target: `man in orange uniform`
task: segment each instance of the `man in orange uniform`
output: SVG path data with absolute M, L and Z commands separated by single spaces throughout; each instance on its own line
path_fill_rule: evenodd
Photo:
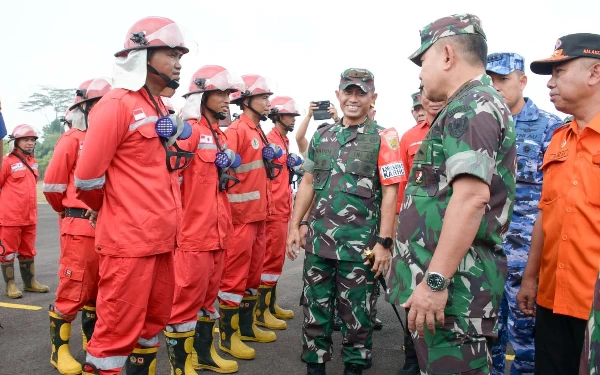
M 53 155 L 45 172 L 43 192 L 50 205 L 63 219 L 60 225 L 61 241 L 61 253 L 59 261 L 59 284 L 56 294 L 55 304 L 50 306 L 50 330 L 52 349 L 50 363 L 63 375 L 79 374 L 82 370 L 81 364 L 72 357 L 69 347 L 71 323 L 76 317 L 78 311 L 82 309 L 82 329 L 84 351 L 93 333 L 96 321 L 96 302 L 98 279 L 98 259 L 94 245 L 94 229 L 90 224 L 88 207 L 76 197 L 74 178 L 74 173 L 87 130 L 89 112 L 99 99 L 111 89 L 111 83 L 102 77 L 91 81 L 86 81 L 77 91 L 76 102 L 69 109 L 68 121 L 72 124 L 72 128 L 62 135 L 56 143 Z
M 93 336 L 87 347 L 87 361 L 83 367 L 83 374 L 117 375 L 125 363 L 126 374 L 155 374 L 158 335 L 165 327 L 170 316 L 174 289 L 173 254 L 182 213 L 177 169 L 181 167 L 181 160 L 189 161 L 190 154 L 179 149 L 175 142 L 183 122 L 173 117 L 166 118 L 167 110 L 160 98 L 161 91 L 178 87 L 181 66 L 178 60 L 187 52 L 180 29 L 172 20 L 159 17 L 147 17 L 134 24 L 127 34 L 123 50 L 118 51 L 114 69 L 114 88 L 101 99 L 90 114 L 90 126 L 75 173 L 75 183 L 78 198 L 92 210 L 92 221 L 97 217 L 95 246 L 99 257 L 99 279 L 97 303 L 98 319 Z M 177 132 L 167 134 L 166 127 L 177 122 Z M 182 339 L 171 339 L 177 341 L 178 348 L 183 345 Z
M 0 235 L 4 248 L 4 255 L 0 250 L 0 264 L 6 285 L 5 291 L 9 298 L 19 298 L 23 295 L 14 282 L 14 258 L 18 257 L 25 291 L 30 292 L 46 293 L 50 290 L 47 286 L 39 284 L 35 278 L 34 258 L 37 253 L 35 249 L 37 218 L 37 195 L 36 184 L 39 176 L 38 171 L 38 164 L 33 155 L 36 142 L 38 135 L 30 125 L 23 124 L 15 127 L 9 140 L 14 142 L 14 148 L 12 152 L 3 158 L 2 168 L 0 172 Z
M 522 312 L 529 316 L 535 316 L 535 336 L 536 374 L 574 374 L 578 372 L 587 321 L 590 314 L 600 258 L 598 247 L 600 240 L 600 195 L 598 191 L 600 180 L 600 69 L 600 35 L 581 33 L 561 37 L 556 43 L 553 55 L 549 58 L 531 63 L 530 67 L 533 73 L 552 76 L 546 85 L 550 90 L 550 99 L 557 110 L 574 116 L 574 120 L 556 130 L 544 155 L 542 167 L 544 178 L 539 206 L 540 212 L 534 225 L 529 255 L 517 301 Z
M 301 164 L 301 160 L 298 155 L 289 153 L 289 141 L 287 134 L 293 131 L 296 119 L 300 114 L 293 99 L 285 96 L 278 96 L 271 99 L 271 110 L 269 117 L 274 123 L 274 127 L 267 135 L 267 140 L 271 143 L 278 145 L 283 151 L 280 158 L 272 161 L 281 166 L 281 173 L 271 181 L 272 208 L 267 218 L 266 227 L 266 250 L 261 279 L 260 298 L 257 316 L 257 324 L 270 329 L 284 329 L 288 327 L 284 319 L 291 319 L 294 315 L 292 311 L 281 309 L 276 303 L 276 286 L 283 269 L 285 258 L 285 250 L 287 238 L 288 225 L 291 215 L 292 199 L 291 178 L 294 174 L 293 168 Z
M 404 173 L 398 188 L 398 199 L 396 209 L 396 216 L 400 212 L 404 194 L 407 185 L 408 177 L 412 168 L 414 158 L 435 117 L 445 105 L 445 102 L 433 102 L 424 96 L 421 87 L 420 91 L 412 95 L 413 101 L 413 107 L 417 103 L 425 113 L 425 119 L 414 126 L 404 133 L 400 141 L 400 155 L 404 169 Z M 417 359 L 416 352 L 410 333 L 406 325 L 404 335 L 404 343 L 403 347 L 405 354 L 405 363 L 396 375 L 415 375 L 419 374 L 419 367 Z M 407 317 L 409 309 L 406 309 Z
M 230 207 L 227 192 L 226 170 L 236 162 L 236 155 L 227 148 L 227 138 L 218 125 L 219 120 L 227 117 L 229 110 L 229 94 L 244 88 L 241 79 L 235 80 L 227 70 L 221 66 L 209 65 L 199 69 L 192 78 L 182 113 L 184 118 L 193 126 L 192 137 L 178 143 L 183 149 L 195 150 L 196 157 L 189 167 L 183 170 L 181 188 L 183 211 L 182 227 L 178 237 L 178 248 L 175 254 L 175 291 L 171 315 L 165 334 L 168 338 L 175 335 L 193 338 L 193 346 L 186 347 L 186 352 L 174 351 L 170 359 L 175 373 L 196 374 L 195 369 L 209 370 L 221 373 L 238 372 L 238 364 L 234 361 L 221 359 L 213 345 L 213 328 L 219 315 L 213 306 L 218 293 L 225 257 L 225 252 L 233 231 Z M 171 353 L 171 346 L 169 338 L 167 343 Z
M 234 169 L 234 176 L 241 182 L 228 190 L 228 196 L 231 207 L 234 230 L 226 252 L 225 265 L 218 295 L 220 302 L 220 349 L 240 359 L 252 359 L 256 356 L 254 349 L 247 346 L 241 341 L 271 342 L 277 340 L 274 332 L 264 331 L 256 327 L 254 313 L 257 306 L 261 274 L 265 251 L 265 224 L 267 217 L 267 208 L 271 201 L 267 175 L 273 177 L 270 161 L 263 158 L 263 154 L 272 158 L 268 151 L 273 151 L 273 147 L 267 147 L 268 141 L 260 126 L 260 120 L 265 121 L 270 108 L 269 97 L 272 93 L 263 77 L 256 75 L 246 75 L 242 77 L 246 87 L 243 91 L 232 93 L 231 102 L 240 106 L 243 111 L 239 119 L 232 123 L 225 131 L 230 149 L 241 156 L 242 164 Z

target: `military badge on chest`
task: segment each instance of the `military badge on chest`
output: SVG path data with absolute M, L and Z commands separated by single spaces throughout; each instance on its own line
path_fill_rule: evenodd
M 415 184 L 420 185 L 423 183 L 423 171 L 421 170 L 417 170 L 415 173 Z

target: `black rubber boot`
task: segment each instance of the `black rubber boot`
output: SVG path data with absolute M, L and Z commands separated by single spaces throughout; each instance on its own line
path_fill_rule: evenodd
M 131 354 L 129 355 L 124 367 L 127 375 L 155 375 L 156 365 L 156 359 L 158 348 L 154 347 L 147 348 L 143 347 L 141 348 L 135 348 Z
M 346 375 L 362 375 L 363 373 L 364 366 L 358 364 L 352 363 L 346 363 L 344 367 L 344 371 L 343 374 Z
M 194 351 L 192 354 L 192 363 L 195 370 L 207 370 L 219 373 L 234 373 L 238 371 L 238 363 L 232 360 L 226 360 L 220 357 L 216 351 L 213 342 L 213 329 L 216 321 L 206 317 L 199 317 L 196 326 L 194 340 Z
M 87 352 L 87 345 L 91 339 L 94 331 L 97 320 L 96 309 L 94 306 L 84 305 L 82 311 L 81 323 L 83 343 L 83 350 Z
M 325 363 L 307 363 L 307 375 L 326 375 L 326 370 Z

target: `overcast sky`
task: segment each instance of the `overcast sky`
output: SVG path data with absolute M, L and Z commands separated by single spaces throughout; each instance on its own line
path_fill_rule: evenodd
M 379 98 L 376 103 L 378 123 L 386 127 L 396 127 L 401 133 L 414 125 L 410 110 L 410 94 L 418 88 L 419 68 L 406 58 L 419 47 L 419 30 L 433 20 L 451 14 L 468 12 L 480 16 L 488 40 L 489 52 L 518 52 L 525 57 L 529 82 L 525 93 L 541 108 L 558 114 L 548 99 L 547 77 L 533 75 L 529 70 L 530 61 L 551 55 L 557 38 L 567 34 L 581 32 L 599 33 L 600 2 L 587 0 L 555 1 L 520 0 L 500 1 L 435 0 L 431 1 L 361 1 L 337 0 L 273 1 L 269 0 L 189 1 L 117 1 L 111 0 L 90 2 L 59 0 L 13 1 L 3 8 L 0 37 L 3 52 L 0 58 L 0 93 L 5 121 L 9 130 L 21 123 L 29 123 L 39 129 L 47 122 L 43 114 L 32 114 L 18 110 L 19 102 L 25 101 L 41 84 L 62 88 L 76 87 L 85 80 L 100 76 L 111 76 L 114 52 L 121 49 L 127 31 L 132 24 L 147 15 L 170 17 L 182 27 L 191 52 L 182 58 L 182 84 L 175 97 L 175 107 L 180 107 L 191 76 L 201 66 L 211 64 L 221 65 L 240 75 L 254 73 L 270 77 L 276 94 L 292 96 L 305 113 L 310 100 L 330 100 L 338 106 L 335 95 L 340 73 L 347 67 L 369 68 L 373 73 Z M 309 130 L 310 135 L 317 125 L 313 122 Z

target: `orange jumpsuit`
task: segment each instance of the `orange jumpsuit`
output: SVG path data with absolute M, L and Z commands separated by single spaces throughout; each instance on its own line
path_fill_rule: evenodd
M 173 254 L 182 213 L 178 173 L 168 171 L 165 161 L 166 153 L 155 130 L 155 123 L 160 115 L 145 90 L 134 92 L 123 89 L 114 89 L 105 95 L 90 113 L 88 133 L 75 172 L 75 183 L 78 198 L 93 210 L 98 211 L 95 246 L 99 257 L 99 279 L 97 303 L 98 319 L 92 339 L 88 345 L 87 361 L 96 366 L 102 375 L 119 373 L 129 353 L 138 345 L 142 347 L 158 347 L 158 335 L 165 327 L 170 316 L 174 289 Z M 154 97 L 163 115 L 168 112 L 159 97 Z
M 34 157 L 25 155 L 16 150 L 3 158 L 2 168 L 0 172 L 0 237 L 5 248 L 5 254 L 0 257 L 0 262 L 12 262 L 15 257 L 31 259 L 37 254 L 35 246 L 37 219 L 37 195 L 36 184 L 39 176 L 38 169 L 38 164 Z M 14 154 L 18 152 L 20 157 L 30 166 L 34 173 Z
M 56 294 L 57 298 L 54 307 L 54 311 L 66 320 L 71 322 L 76 316 L 78 311 L 86 304 L 95 305 L 97 293 L 98 275 L 98 256 L 95 251 L 94 242 L 94 228 L 90 225 L 89 220 L 82 215 L 88 207 L 82 202 L 76 198 L 76 190 L 74 182 L 74 172 L 84 141 L 86 132 L 76 129 L 70 129 L 60 137 L 55 146 L 53 155 L 47 168 L 44 177 L 43 192 L 48 202 L 56 212 L 64 212 L 67 208 L 72 209 L 77 209 L 78 216 L 70 210 L 65 218 L 60 221 L 61 251 L 59 262 L 59 284 Z
M 265 221 L 267 217 L 269 197 L 268 180 L 262 157 L 262 149 L 264 145 L 256 125 L 246 115 L 242 114 L 239 119 L 230 125 L 225 132 L 228 142 L 228 147 L 241 156 L 242 164 L 231 173 L 241 182 L 227 191 L 231 208 L 234 231 L 226 252 L 224 269 L 218 296 L 222 304 L 233 306 L 238 306 L 245 295 L 257 295 L 259 286 L 266 245 L 265 238 Z
M 283 166 L 280 175 L 271 181 L 272 209 L 267 218 L 266 225 L 266 249 L 265 256 L 261 278 L 261 283 L 271 286 L 275 286 L 282 272 L 285 260 L 285 250 L 287 238 L 288 226 L 291 214 L 292 200 L 292 191 L 289 182 L 290 171 L 286 164 L 289 151 L 289 139 L 281 134 L 275 127 L 268 133 L 267 138 L 270 143 L 274 143 L 280 146 L 284 152 L 279 159 L 274 160 L 275 163 Z
M 400 154 L 403 167 L 403 172 L 402 179 L 399 184 L 398 191 L 398 197 L 396 209 L 396 214 L 400 213 L 401 206 L 409 175 L 412 168 L 413 161 L 416 154 L 419 149 L 422 142 L 430 128 L 430 125 L 427 120 L 419 122 L 419 123 L 404 133 L 400 141 Z
M 186 140 L 179 141 L 179 146 L 185 150 L 195 150 L 195 158 L 188 168 L 183 170 L 181 190 L 183 210 L 182 228 L 178 236 L 178 248 L 175 254 L 175 278 L 176 284 L 172 311 L 169 325 L 175 325 L 178 332 L 192 331 L 196 326 L 197 316 L 205 316 L 215 320 L 219 317 L 213 305 L 216 300 L 224 264 L 225 252 L 233 232 L 233 228 L 230 207 L 226 192 L 219 190 L 219 176 L 215 161 L 218 148 L 206 118 L 202 117 L 199 122 L 195 120 L 188 121 L 193 128 L 192 136 Z M 228 139 L 219 128 L 217 123 L 211 127 L 217 136 L 219 145 L 224 148 Z

